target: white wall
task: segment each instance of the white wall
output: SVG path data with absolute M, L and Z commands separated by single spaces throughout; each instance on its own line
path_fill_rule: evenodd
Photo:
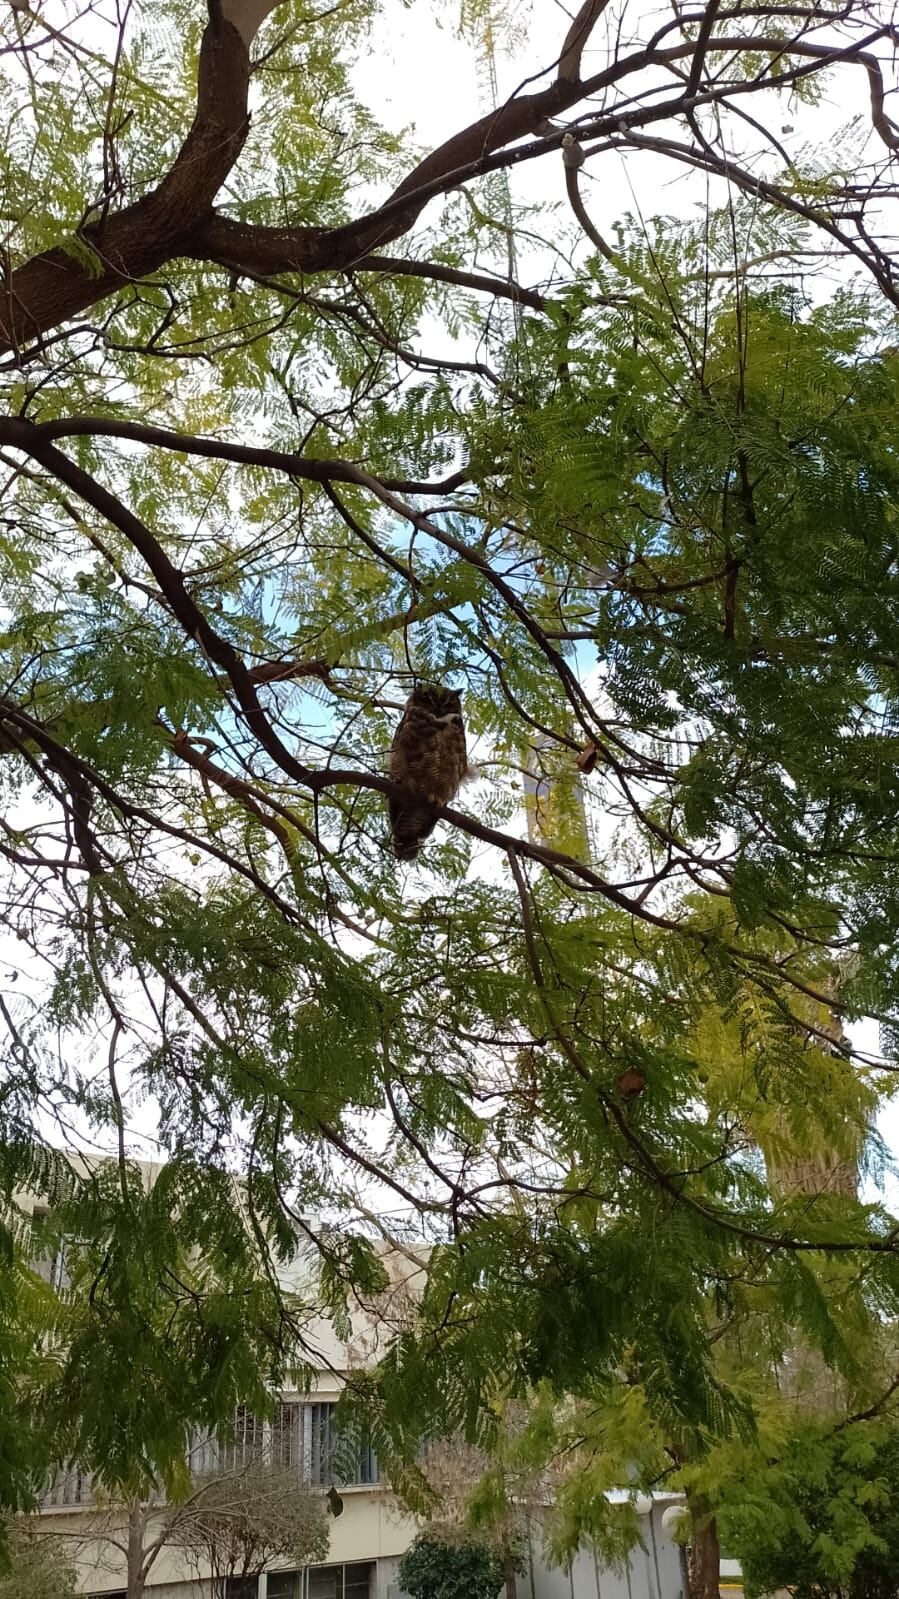
M 388 1572 L 373 1599 L 386 1599 L 387 1580 L 395 1581 L 395 1562 L 408 1546 L 417 1531 L 416 1524 L 399 1510 L 389 1494 L 378 1488 L 341 1488 L 344 1510 L 338 1518 L 328 1518 L 329 1539 L 328 1564 L 383 1561 Z M 123 1551 L 108 1541 L 91 1535 L 93 1528 L 107 1530 L 123 1542 L 126 1530 L 122 1521 L 110 1526 L 111 1517 L 92 1517 L 90 1513 L 75 1510 L 42 1517 L 46 1530 L 65 1533 L 67 1550 L 77 1563 L 80 1593 L 114 1593 L 125 1585 L 125 1563 Z M 194 1573 L 176 1549 L 164 1548 L 149 1574 L 148 1599 L 169 1599 L 168 1588 L 175 1588 L 173 1599 L 194 1599 L 194 1584 L 184 1585 Z
M 535 1528 L 526 1570 L 517 1577 L 517 1599 L 685 1599 L 686 1593 L 681 1549 L 662 1528 L 662 1515 L 666 1505 L 663 1500 L 654 1504 L 651 1514 L 640 1517 L 643 1545 L 632 1552 L 628 1568 L 624 1573 L 613 1572 L 600 1566 L 591 1551 L 582 1549 L 569 1572 L 548 1564 L 541 1554 L 539 1531 Z M 399 1587 L 395 1571 L 396 1563 L 384 1561 L 384 1572 L 379 1572 L 378 1590 L 372 1599 L 406 1599 Z M 393 1564 L 394 1575 L 387 1575 L 387 1567 Z
M 632 1552 L 627 1572 L 618 1573 L 602 1567 L 589 1549 L 580 1551 L 569 1573 L 550 1566 L 541 1555 L 539 1535 L 533 1538 L 527 1571 L 517 1579 L 517 1599 L 686 1599 L 681 1549 L 661 1527 L 665 1502 L 655 1502 L 651 1513 L 639 1518 L 643 1547 L 639 1546 Z

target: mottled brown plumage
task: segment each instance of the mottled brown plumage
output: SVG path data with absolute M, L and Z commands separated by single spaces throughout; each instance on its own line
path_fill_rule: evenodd
M 467 756 L 460 693 L 437 685 L 422 684 L 414 689 L 407 702 L 391 746 L 389 776 L 405 790 L 403 798 L 391 798 L 388 803 L 392 843 L 397 859 L 408 860 L 416 856 L 422 842 L 434 829 L 439 809 L 452 800 L 467 772 Z

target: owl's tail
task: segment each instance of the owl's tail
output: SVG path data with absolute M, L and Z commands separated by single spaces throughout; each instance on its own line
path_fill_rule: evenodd
M 438 807 L 422 802 L 417 804 L 390 799 L 388 806 L 392 847 L 397 860 L 412 860 L 417 856 L 422 842 L 432 833 L 436 824 Z

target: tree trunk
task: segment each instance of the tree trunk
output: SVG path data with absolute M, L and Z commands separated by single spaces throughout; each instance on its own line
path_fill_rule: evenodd
M 502 1564 L 506 1599 L 517 1599 L 517 1577 L 515 1565 L 508 1543 L 504 1542 L 502 1550 Z
M 134 1501 L 130 1508 L 128 1520 L 127 1583 L 126 1593 L 128 1599 L 144 1599 L 146 1575 L 144 1564 L 144 1542 L 147 1519 L 147 1508 L 139 1501 Z
M 720 1547 L 715 1518 L 707 1502 L 701 1497 L 687 1493 L 687 1502 L 693 1524 L 689 1565 L 690 1586 L 689 1591 L 690 1599 L 719 1599 L 720 1573 Z

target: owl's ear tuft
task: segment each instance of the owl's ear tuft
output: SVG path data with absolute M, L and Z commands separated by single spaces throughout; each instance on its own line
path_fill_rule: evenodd
M 419 682 L 415 687 L 413 697 L 419 701 L 427 704 L 440 713 L 448 710 L 457 712 L 461 714 L 462 705 L 461 692 L 439 683 Z

